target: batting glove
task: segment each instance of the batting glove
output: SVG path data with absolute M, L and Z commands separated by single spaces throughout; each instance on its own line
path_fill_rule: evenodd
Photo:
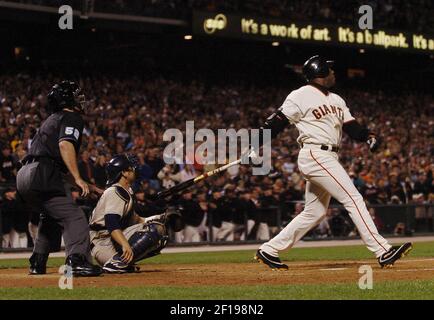
M 380 139 L 378 138 L 374 135 L 370 135 L 367 141 L 367 143 L 371 152 L 373 152 L 377 151 L 380 145 Z
M 243 155 L 242 154 L 241 161 L 242 164 L 247 164 L 252 162 L 249 161 L 254 161 L 259 158 L 259 151 L 252 149 L 251 148 L 248 152 Z

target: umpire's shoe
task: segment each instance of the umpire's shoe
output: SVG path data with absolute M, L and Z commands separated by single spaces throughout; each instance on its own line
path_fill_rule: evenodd
M 46 274 L 46 266 L 49 254 L 33 253 L 29 260 L 30 264 L 29 271 L 29 275 L 41 275 Z
M 381 268 L 385 268 L 392 267 L 395 262 L 399 259 L 407 255 L 412 249 L 412 243 L 407 242 L 400 246 L 394 246 L 378 258 L 378 263 L 380 264 Z
M 65 271 L 66 273 L 70 271 L 72 274 L 72 276 L 80 277 L 91 277 L 98 276 L 102 274 L 102 268 L 96 265 L 91 264 L 84 255 L 80 254 L 70 254 L 66 259 L 66 267 L 67 267 Z
M 274 257 L 259 249 L 256 254 L 254 258 L 256 260 L 261 263 L 265 264 L 273 270 L 288 270 L 288 266 L 287 265 L 282 263 L 279 257 Z

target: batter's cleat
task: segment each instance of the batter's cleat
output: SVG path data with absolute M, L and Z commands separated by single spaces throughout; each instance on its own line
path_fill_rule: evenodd
M 254 259 L 261 263 L 265 264 L 273 270 L 285 271 L 289 269 L 287 265 L 282 263 L 279 257 L 274 257 L 259 249 L 254 257 Z
M 139 272 L 140 268 L 136 265 L 134 264 L 132 265 L 124 263 L 118 256 L 114 256 L 114 257 L 105 263 L 103 267 L 103 271 L 106 273 L 113 273 L 117 274 L 132 273 Z
M 49 254 L 47 254 L 33 253 L 29 260 L 30 264 L 29 271 L 29 275 L 41 275 L 46 274 L 46 266 Z
M 65 273 L 71 272 L 72 276 L 77 277 L 95 277 L 101 275 L 103 271 L 102 268 L 89 262 L 85 256 L 81 254 L 71 254 L 66 259 L 66 263 Z
M 381 268 L 389 268 L 393 266 L 396 261 L 405 256 L 412 250 L 412 243 L 407 242 L 400 246 L 394 246 L 378 258 L 378 263 L 380 264 Z

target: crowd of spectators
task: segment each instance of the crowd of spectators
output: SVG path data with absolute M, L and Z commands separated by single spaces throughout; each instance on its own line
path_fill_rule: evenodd
M 291 19 L 302 21 L 310 21 L 329 23 L 338 23 L 356 25 L 360 16 L 358 12 L 360 5 L 370 5 L 373 10 L 375 27 L 390 28 L 429 32 L 434 32 L 433 18 L 434 14 L 434 8 L 432 0 L 419 0 L 415 1 L 397 0 L 313 0 L 306 1 L 302 0 L 121 0 L 109 1 L 95 0 L 93 10 L 99 12 L 183 19 L 189 19 L 193 10 L 198 10 L 215 12 L 219 11 L 236 13 L 253 14 L 260 16 Z M 71 5 L 78 10 L 92 10 L 87 1 L 79 0 L 68 0 L 61 3 Z M 58 1 L 52 0 L 9 0 L 9 1 L 42 5 L 58 6 Z
M 84 116 L 86 123 L 79 163 L 80 174 L 88 182 L 103 188 L 106 180 L 104 165 L 112 155 L 125 152 L 137 154 L 140 162 L 139 178 L 136 186 L 138 205 L 148 210 L 153 204 L 147 199 L 149 195 L 188 179 L 214 167 L 214 164 L 166 165 L 162 158 L 164 131 L 169 128 L 185 129 L 185 120 L 195 120 L 195 129 L 206 128 L 214 130 L 221 128 L 258 128 L 269 114 L 282 103 L 291 88 L 265 87 L 237 84 L 211 85 L 198 81 L 183 82 L 163 78 L 143 79 L 136 77 L 121 78 L 101 76 L 97 78 L 83 77 L 79 81 L 91 102 Z M 375 154 L 368 153 L 368 145 L 354 142 L 344 135 L 340 153 L 340 160 L 369 204 L 378 205 L 432 203 L 434 199 L 433 178 L 433 129 L 434 119 L 431 112 L 434 107 L 432 95 L 419 93 L 389 92 L 346 88 L 338 91 L 345 99 L 353 115 L 361 122 L 377 133 L 383 140 L 382 148 Z M 175 200 L 183 209 L 185 229 L 173 238 L 179 242 L 207 240 L 240 240 L 247 239 L 266 240 L 279 231 L 282 226 L 303 210 L 304 181 L 297 168 L 297 130 L 289 126 L 272 143 L 272 171 L 266 176 L 251 175 L 251 166 L 239 166 L 199 184 Z M 27 153 L 33 136 L 40 124 L 48 115 L 46 108 L 46 90 L 61 79 L 48 75 L 43 77 L 21 74 L 14 76 L 0 75 L 0 181 L 13 187 L 18 163 Z M 17 203 L 14 188 L 3 191 L 1 212 L 4 246 L 27 246 L 22 236 L 26 231 L 25 225 L 30 222 L 33 231 L 37 221 Z M 331 208 L 322 223 L 310 235 L 317 237 L 357 235 L 348 216 L 341 208 Z M 392 225 L 383 222 L 379 215 L 381 207 L 370 210 L 380 231 L 401 233 L 406 231 L 405 218 Z M 432 209 L 422 208 L 417 209 L 415 226 L 420 229 L 432 227 Z M 79 198 L 78 190 L 73 190 L 76 201 L 90 212 L 95 202 Z

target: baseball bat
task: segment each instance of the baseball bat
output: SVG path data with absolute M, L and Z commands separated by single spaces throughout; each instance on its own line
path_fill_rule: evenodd
M 166 190 L 158 192 L 155 198 L 157 199 L 162 199 L 173 195 L 192 186 L 205 179 L 209 177 L 219 173 L 226 170 L 231 167 L 241 163 L 241 158 L 222 166 L 204 173 L 194 178 L 187 180 L 176 185 Z

